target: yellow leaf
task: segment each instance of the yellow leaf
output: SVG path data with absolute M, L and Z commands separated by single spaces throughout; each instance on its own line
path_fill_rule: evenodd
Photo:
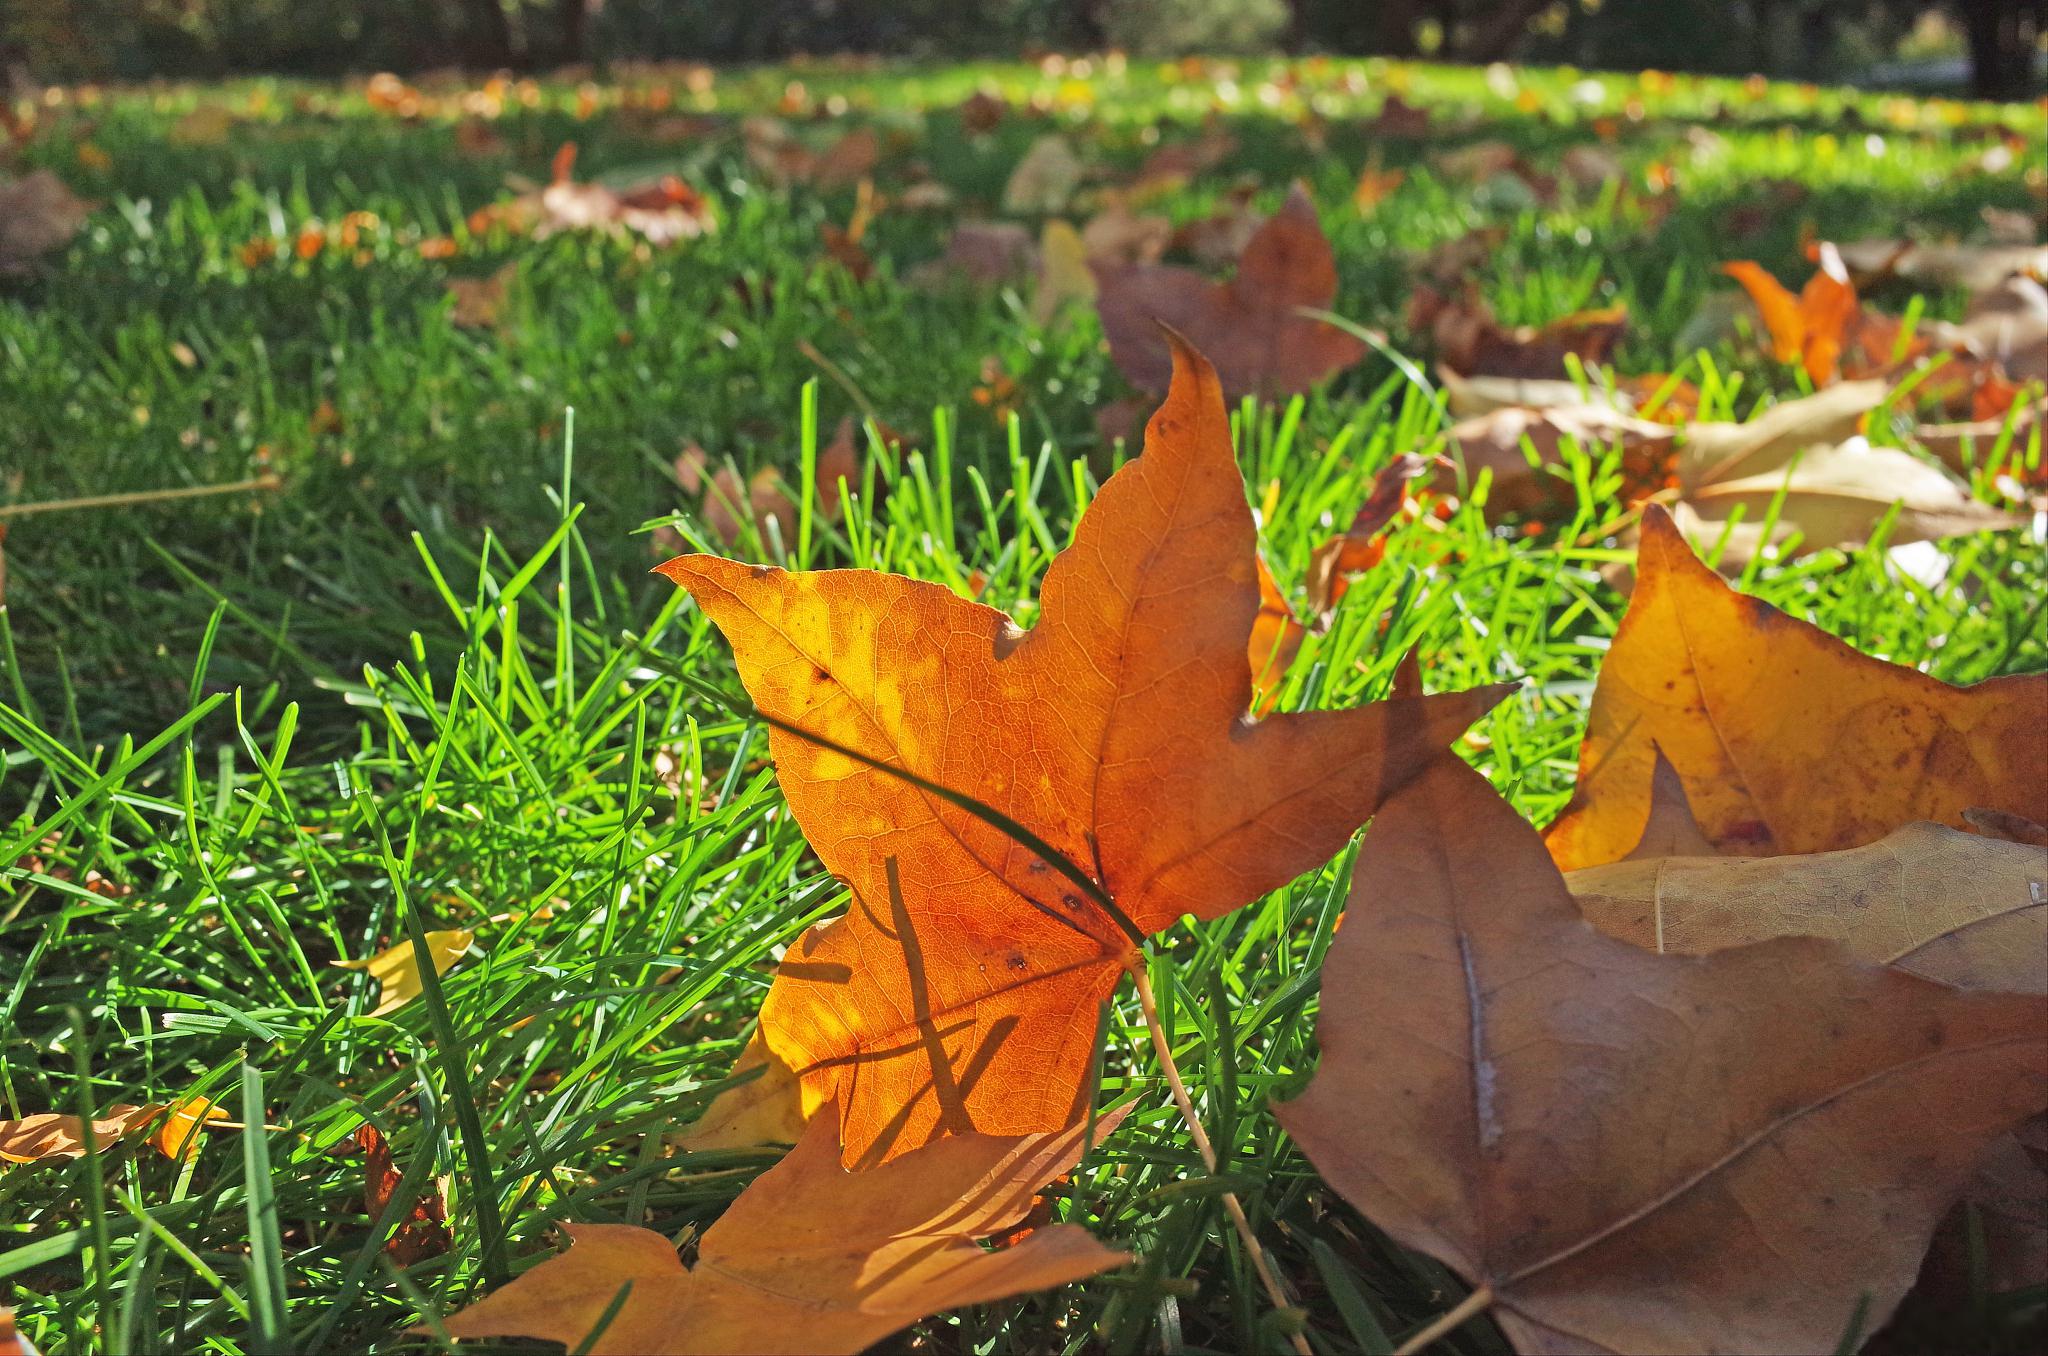
M 340 968 L 366 970 L 381 986 L 380 1002 L 370 1015 L 383 1016 L 410 1002 L 422 992 L 422 978 L 411 942 L 407 939 L 365 960 L 333 962 Z M 437 975 L 445 973 L 471 946 L 474 936 L 472 930 L 451 929 L 431 931 L 426 934 L 427 947 Z

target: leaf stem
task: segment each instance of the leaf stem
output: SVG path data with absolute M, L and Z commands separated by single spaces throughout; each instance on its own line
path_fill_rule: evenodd
M 0 519 L 17 518 L 46 512 L 133 506 L 202 497 L 245 492 L 275 491 L 283 486 L 283 479 L 274 472 L 232 483 L 147 490 L 0 506 Z
M 1453 1331 L 1475 1316 L 1492 1306 L 1496 1297 L 1492 1285 L 1481 1285 L 1457 1305 L 1440 1316 L 1396 1347 L 1393 1356 L 1414 1356 L 1432 1343 Z
M 1130 957 L 1126 967 L 1133 979 L 1151 1040 L 1176 1104 L 1207 1169 L 1213 1175 L 1219 1172 L 1219 1158 L 1203 1124 L 1198 1116 L 1176 1063 L 1160 1018 L 1143 953 Z M 1297 1308 L 1283 1288 L 1235 1192 L 1225 1191 L 1219 1198 L 1245 1246 L 1256 1273 L 1276 1308 L 1284 1310 Z M 1291 1346 L 1302 1356 L 1312 1356 L 1312 1349 L 1301 1332 L 1290 1333 Z

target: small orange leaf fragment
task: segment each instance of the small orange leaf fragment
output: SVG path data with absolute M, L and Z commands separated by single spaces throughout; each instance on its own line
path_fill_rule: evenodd
M 1001 1236 L 1029 1216 L 1039 1188 L 1075 1165 L 1084 1150 L 1085 1126 L 1019 1137 L 962 1134 L 866 1172 L 844 1173 L 832 1115 L 817 1117 L 791 1154 L 757 1178 L 701 1237 L 695 1265 L 685 1270 L 672 1243 L 658 1232 L 629 1226 L 564 1224 L 571 1247 L 444 1322 L 456 1339 L 522 1336 L 557 1342 L 595 1356 L 637 1356 L 641 1353 L 853 1353 L 933 1313 L 1063 1285 L 1119 1266 L 1129 1259 L 1070 1223 L 1037 1228 L 1009 1246 L 985 1251 L 979 1241 Z M 628 1281 L 632 1287 L 601 1334 L 591 1336 Z M 1098 1141 L 1122 1119 L 1114 1111 L 1096 1121 Z
M 172 1105 L 156 1125 L 149 1142 L 159 1152 L 175 1161 L 189 1158 L 196 1154 L 202 1137 L 201 1132 L 207 1123 L 228 1120 L 228 1113 L 205 1097 L 191 1097 Z M 252 1127 L 250 1133 L 261 1133 L 260 1127 Z

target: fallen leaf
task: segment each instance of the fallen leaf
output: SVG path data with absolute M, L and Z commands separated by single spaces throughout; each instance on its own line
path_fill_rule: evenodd
M 515 262 L 506 264 L 485 278 L 451 278 L 446 280 L 445 285 L 452 299 L 451 319 L 456 326 L 464 328 L 496 330 L 500 324 L 508 284 L 518 271 Z
M 1417 139 L 1428 136 L 1431 131 L 1431 115 L 1427 109 L 1411 105 L 1397 93 L 1389 93 L 1374 119 L 1366 124 L 1364 130 L 1370 138 Z
M 1498 224 L 1471 229 L 1428 250 L 1417 261 L 1417 271 L 1423 279 L 1443 287 L 1456 287 L 1479 267 L 1494 257 L 1508 235 L 1507 228 Z
M 1014 169 L 1006 182 L 1001 201 L 1004 212 L 1021 215 L 1050 214 L 1064 210 L 1081 182 L 1085 168 L 1068 142 L 1058 134 L 1049 134 L 1036 140 Z
M 616 189 L 601 183 L 578 182 L 573 177 L 578 145 L 565 142 L 555 157 L 550 183 L 510 201 L 491 205 L 472 215 L 469 225 L 472 233 L 481 234 L 496 225 L 542 239 L 566 231 L 634 232 L 656 247 L 699 237 L 716 229 L 716 220 L 708 200 L 673 175 Z
M 1405 182 L 1406 172 L 1402 169 L 1384 170 L 1376 147 L 1374 152 L 1360 171 L 1353 190 L 1353 204 L 1362 215 L 1370 215 Z
M 1964 989 L 2048 994 L 2048 863 L 2037 848 L 1916 822 L 1861 847 L 1831 852 L 1764 858 L 1711 856 L 1643 857 L 1570 872 L 1564 877 L 1586 918 L 1608 934 L 1656 952 L 1698 954 L 1782 936 L 1816 936 L 1839 940 L 1858 958 L 1884 963 Z
M 1189 221 L 1175 230 L 1171 240 L 1171 248 L 1189 256 L 1204 268 L 1219 269 L 1237 264 L 1268 218 L 1252 207 L 1256 189 L 1245 188 L 1228 193 L 1214 211 L 1207 216 Z
M 1134 186 L 1179 187 L 1218 167 L 1237 150 L 1237 139 L 1223 123 L 1212 120 L 1197 139 L 1160 145 L 1149 154 L 1134 177 Z
M 22 1164 L 57 1157 L 75 1157 L 85 1153 L 85 1128 L 79 1115 L 43 1112 L 15 1120 L 0 1121 L 0 1161 Z M 161 1105 L 140 1106 L 114 1104 L 92 1122 L 92 1135 L 96 1147 L 103 1149 L 157 1118 L 165 1110 Z
M 409 938 L 363 960 L 340 960 L 331 963 L 337 967 L 368 972 L 380 985 L 380 1000 L 369 1016 L 384 1016 L 417 998 L 423 991 L 422 977 L 412 943 Z M 425 935 L 428 952 L 437 975 L 446 973 L 469 949 L 474 939 L 473 930 L 450 929 L 428 931 Z
M 880 135 L 871 127 L 860 127 L 848 132 L 822 151 L 813 151 L 784 123 L 774 118 L 754 115 L 742 123 L 742 142 L 748 158 L 770 181 L 783 186 L 804 183 L 827 189 L 852 185 L 871 174 L 882 154 Z
M 1227 399 L 1253 394 L 1271 397 L 1298 392 L 1360 360 L 1367 350 L 1363 341 L 1327 323 L 1298 314 L 1303 309 L 1327 309 L 1334 301 L 1338 281 L 1334 256 L 1304 188 L 1296 184 L 1282 208 L 1251 238 L 1229 283 L 1216 283 L 1189 268 L 1094 264 L 1099 289 L 1098 308 L 1114 362 L 1135 387 L 1154 392 L 1165 389 L 1172 365 L 1161 324 L 1172 327 L 1214 358 Z
M 77 235 L 92 212 L 93 205 L 77 197 L 53 172 L 39 169 L 27 176 L 0 184 L 0 274 L 23 271 L 35 259 L 63 248 Z
M 1432 463 L 1418 455 L 1399 454 L 1376 475 L 1371 491 L 1342 536 L 1325 540 L 1312 550 L 1306 583 L 1307 600 L 1311 616 L 1324 617 L 1333 610 L 1348 588 L 1348 575 L 1364 572 L 1379 564 L 1385 553 L 1378 535 L 1401 511 L 1407 500 L 1407 484 L 1425 473 Z
M 403 1268 L 427 1259 L 445 1254 L 452 1244 L 442 1190 L 438 1185 L 430 1185 L 415 1201 L 408 1215 L 399 1221 L 384 1243 L 384 1250 Z M 355 1141 L 365 1154 L 364 1208 L 375 1226 L 402 1183 L 403 1173 L 395 1167 L 386 1137 L 373 1125 L 365 1121 L 356 1131 Z
M 1509 1339 L 1524 1353 L 1830 1351 L 1858 1318 L 1879 1325 L 1914 1280 L 1929 1238 L 1991 1142 L 2048 1102 L 2048 999 L 1963 992 L 1849 957 L 1837 943 L 1789 937 L 1699 957 L 1657 956 L 1592 930 L 1533 832 L 1472 769 L 1446 757 L 1387 800 L 1360 854 L 1349 910 L 1324 962 L 1319 1067 L 1305 1094 L 1275 1111 L 1326 1180 L 1399 1243 L 1434 1254 L 1487 1292 Z
M 1782 556 L 1831 547 L 1855 548 L 1866 542 L 1880 523 L 1891 520 L 1886 542 L 1893 545 L 2018 526 L 2025 520 L 1972 498 L 1969 486 L 1945 470 L 1902 449 L 1875 447 L 1859 435 L 1835 445 L 1808 447 L 1789 466 L 1755 475 L 1689 486 L 1682 483 L 1672 511 L 1683 533 L 1697 540 L 1724 542 L 1720 568 L 1728 572 L 1740 570 L 1769 544 Z
M 1008 103 L 999 93 L 986 89 L 978 89 L 955 109 L 966 131 L 976 134 L 986 134 L 1002 123 L 1008 112 Z
M 1820 245 L 1818 269 L 1796 297 L 1759 264 L 1745 260 L 1724 264 L 1721 270 L 1740 283 L 1756 306 L 1771 339 L 1774 357 L 1781 362 L 1800 362 L 1816 387 L 1836 379 L 1849 331 L 1859 313 L 1857 294 L 1843 262 L 1832 243 Z
M 1655 750 L 1647 819 L 1643 832 L 1636 845 L 1621 861 L 1631 863 L 1646 859 L 1716 855 L 1715 849 L 1699 826 L 1676 770 L 1660 750 Z
M 956 227 L 942 255 L 911 270 L 908 279 L 916 286 L 931 289 L 964 283 L 976 287 L 994 287 L 1029 276 L 1036 266 L 1036 251 L 1031 233 L 1024 226 L 1008 222 L 964 221 Z
M 786 1157 L 755 1180 L 705 1233 L 687 1270 L 667 1237 L 637 1226 L 562 1224 L 571 1247 L 443 1322 L 455 1339 L 519 1336 L 557 1342 L 589 1356 L 638 1356 L 642 1353 L 854 1353 L 931 1314 L 1071 1283 L 1127 1263 L 1128 1255 L 1104 1246 L 1076 1224 L 1049 1224 L 1009 1247 L 985 1251 L 978 1241 L 1000 1234 L 1029 1214 L 1037 1188 L 1074 1166 L 1084 1152 L 1084 1126 L 1019 1137 L 958 1135 L 866 1172 L 842 1172 L 833 1116 L 820 1116 Z M 1113 1112 L 1095 1123 L 1099 1141 L 1122 1117 Z M 600 1334 L 597 1325 L 616 1301 L 618 1310 Z
M 1963 320 L 1939 333 L 1972 355 L 1996 365 L 2011 382 L 2048 382 L 2048 288 L 2031 276 L 2014 276 L 1975 296 Z
M 1584 365 L 1606 363 L 1627 327 L 1627 312 L 1623 306 L 1573 313 L 1541 326 L 1502 327 L 1472 288 L 1452 299 L 1425 284 L 1416 287 L 1406 315 L 1410 328 L 1428 333 L 1442 365 L 1463 376 L 1494 376 L 1554 380 L 1569 379 L 1571 371 L 1567 359 L 1574 356 Z
M 754 1075 L 720 1092 L 697 1120 L 685 1130 L 669 1138 L 671 1146 L 683 1152 L 705 1152 L 794 1143 L 803 1135 L 804 1125 L 797 1073 L 770 1050 L 758 1026 L 733 1065 L 732 1076 Z
M 1873 279 L 1891 275 L 1934 287 L 1959 287 L 1973 293 L 1987 292 L 2015 273 L 2048 278 L 2048 245 L 1977 245 L 1924 243 L 1896 240 L 1863 240 L 1840 244 L 1837 249 L 1846 266 Z
M 1841 641 L 1735 590 L 1694 556 L 1668 514 L 1654 504 L 1644 513 L 1635 592 L 1598 677 L 1575 796 L 1547 835 L 1556 862 L 1567 871 L 1620 860 L 1642 837 L 1657 750 L 1675 767 L 1705 836 L 1720 852 L 1756 856 L 1832 851 L 1871 843 L 1902 824 L 1923 820 L 1960 828 L 1965 810 L 1979 806 L 2048 821 L 2047 726 L 2048 674 L 2003 677 L 1962 689 L 1859 653 Z
M 1501 688 L 1253 721 L 1248 641 L 1259 606 L 1254 524 L 1233 454 L 1221 383 L 1206 359 L 1175 338 L 1173 387 L 1148 428 L 1145 452 L 1109 479 L 1044 577 L 1038 625 L 1020 633 L 1008 617 L 935 584 L 864 571 L 790 573 L 707 556 L 684 556 L 661 567 L 725 632 L 753 702 L 777 723 L 770 742 L 789 807 L 825 867 L 852 889 L 852 910 L 790 948 L 761 1012 L 766 1044 L 800 1074 L 806 1114 L 836 1100 L 849 1162 L 883 1159 L 950 1132 L 1033 1133 L 1065 1124 L 1084 1101 L 1099 1008 L 1147 936 L 1185 916 L 1218 917 L 1328 858 L 1384 794 L 1498 700 Z M 998 811 L 1039 839 L 1037 847 L 903 778 L 912 775 Z
M 1445 435 L 1450 456 L 1459 464 L 1468 483 L 1477 484 L 1482 472 L 1492 475 L 1486 505 L 1490 513 L 1532 513 L 1571 491 L 1571 482 L 1545 473 L 1564 465 L 1563 449 L 1568 439 L 1592 453 L 1618 442 L 1629 471 L 1629 489 L 1642 496 L 1662 489 L 1661 477 L 1674 445 L 1676 429 L 1604 406 L 1575 399 L 1572 403 L 1545 408 L 1507 407 L 1458 422 Z
M 1253 679 L 1252 711 L 1260 716 L 1268 713 L 1277 701 L 1286 676 L 1306 637 L 1306 629 L 1296 619 L 1292 609 L 1261 554 L 1256 560 L 1259 607 L 1252 626 L 1247 651 Z
M 1134 213 L 1126 199 L 1120 195 L 1111 198 L 1106 206 L 1081 229 L 1081 238 L 1088 261 L 1109 264 L 1138 265 L 1155 263 L 1164 253 L 1172 241 L 1174 229 L 1170 220 L 1163 216 Z
M 1041 234 L 1038 251 L 1038 274 L 1030 308 L 1032 320 L 1042 327 L 1047 326 L 1073 302 L 1093 303 L 1096 295 L 1096 283 L 1089 265 L 1088 249 L 1082 234 L 1066 221 L 1054 219 L 1046 221 Z
M 228 1113 L 205 1097 L 189 1097 L 166 1108 L 159 1107 L 145 1108 L 153 1113 L 162 1112 L 161 1119 L 156 1121 L 149 1142 L 161 1154 L 176 1161 L 186 1160 L 196 1154 L 203 1138 L 202 1132 L 208 1123 L 227 1120 Z M 261 1133 L 261 1127 L 251 1127 L 249 1133 Z

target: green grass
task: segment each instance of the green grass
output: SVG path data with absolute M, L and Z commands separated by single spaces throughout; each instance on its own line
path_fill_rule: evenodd
M 847 522 L 741 552 L 800 565 L 854 564 L 967 586 L 1028 622 L 1042 570 L 1112 461 L 1092 430 L 1096 405 L 1123 394 L 1092 320 L 1035 326 L 1020 295 L 922 294 L 898 278 L 942 246 L 947 219 L 885 213 L 869 243 L 877 277 L 862 286 L 819 262 L 819 223 L 845 220 L 853 193 L 767 190 L 728 135 L 666 147 L 609 107 L 580 121 L 565 83 L 499 123 L 510 156 L 478 162 L 457 151 L 447 119 L 415 126 L 315 87 L 261 83 L 73 98 L 27 154 L 107 204 L 63 257 L 0 296 L 0 494 L 12 502 L 233 482 L 276 469 L 284 487 L 198 501 L 19 518 L 0 612 L 0 1116 L 200 1095 L 277 1129 L 214 1132 L 191 1162 L 142 1151 L 0 1170 L 0 1298 L 42 1351 L 397 1350 L 400 1334 L 549 1252 L 558 1219 L 644 1223 L 669 1233 L 705 1225 L 769 1159 L 758 1152 L 667 1156 L 663 1134 L 690 1121 L 718 1086 L 765 990 L 779 948 L 844 904 L 785 812 L 722 640 L 664 582 L 648 579 L 650 528 L 681 506 L 668 464 L 686 438 L 748 469 L 814 457 L 820 429 L 869 406 L 916 450 L 869 446 L 870 487 Z M 1700 81 L 1647 98 L 1617 149 L 1631 169 L 1682 166 L 1679 205 L 1660 226 L 1605 194 L 1524 212 L 1480 200 L 1420 168 L 1371 219 L 1348 206 L 1383 65 L 1310 65 L 1299 72 L 1330 130 L 1320 154 L 1253 92 L 1227 113 L 1239 151 L 1163 206 L 1185 220 L 1255 170 L 1269 206 L 1292 175 L 1322 203 L 1345 281 L 1336 308 L 1422 356 L 1399 322 L 1414 254 L 1490 221 L 1510 228 L 1481 286 L 1506 322 L 1623 300 L 1636 323 L 1619 365 L 1700 380 L 1724 415 L 1799 389 L 1795 377 L 1747 351 L 1676 349 L 1721 260 L 1738 253 L 1802 277 L 1802 216 L 1831 236 L 1968 230 L 1983 205 L 2023 209 L 2042 143 L 2029 110 L 1959 110 L 1968 125 L 2032 125 L 2030 155 L 1999 175 L 1965 173 L 1980 146 L 1939 121 L 1901 131 L 1882 102 Z M 1313 1069 L 1318 965 L 1342 901 L 1343 860 L 1217 922 L 1184 927 L 1157 942 L 1154 974 L 1178 1054 L 1228 1169 L 1202 1169 L 1122 992 L 1107 1023 L 1103 1095 L 1141 1108 L 1073 1177 L 1067 1215 L 1142 1253 L 1130 1270 L 1049 1295 L 931 1321 L 929 1350 L 1273 1350 L 1282 1341 L 1216 1196 L 1241 1195 L 1307 1312 L 1317 1350 L 1382 1351 L 1462 1293 L 1453 1277 L 1401 1252 L 1323 1188 L 1266 1112 Z M 1601 575 L 1620 482 L 1613 456 L 1574 458 L 1570 508 L 1530 532 L 1489 528 L 1470 503 L 1440 530 L 1402 527 L 1289 680 L 1286 705 L 1348 705 L 1383 693 L 1397 657 L 1419 647 L 1435 688 L 1514 678 L 1522 692 L 1479 726 L 1473 756 L 1523 811 L 1544 820 L 1563 802 L 1588 694 L 1623 604 Z M 2047 551 L 2024 533 L 1969 538 L 1932 588 L 1906 580 L 1880 550 L 1823 553 L 1756 571 L 1753 591 L 1864 648 L 1957 682 L 2046 666 Z M 1237 414 L 1241 458 L 1276 574 L 1297 589 L 1314 544 L 1350 518 L 1376 470 L 1399 451 L 1429 450 L 1444 417 L 1430 396 L 1379 357 L 1287 406 Z M 1019 67 L 741 72 L 720 78 L 721 113 L 769 107 L 796 78 L 820 101 L 838 94 L 914 139 L 877 176 L 886 191 L 914 157 L 971 202 L 998 192 L 1041 123 L 962 136 L 949 109 L 981 81 L 1057 94 L 1065 82 Z M 718 198 L 715 237 L 651 254 L 627 242 L 468 236 L 462 220 L 501 193 L 508 170 L 544 178 L 554 149 L 577 139 L 584 171 L 677 168 Z M 1445 144 L 1502 136 L 1542 162 L 1621 114 L 1633 77 L 1606 76 L 1600 104 L 1581 101 L 1571 73 L 1534 73 L 1531 117 L 1474 72 L 1404 69 L 1411 99 L 1486 122 Z M 1218 73 L 1102 77 L 1074 125 L 1093 156 L 1134 165 L 1146 128 L 1192 135 Z M 388 1134 L 409 1192 L 446 1180 L 454 1251 L 397 1272 L 364 1210 L 356 1125 Z M 375 984 L 332 966 L 438 927 L 476 927 L 477 949 L 414 1004 L 374 1018 Z M 519 262 L 503 333 L 455 328 L 442 283 Z M 1980 1296 L 1967 1314 L 1937 1317 L 1963 1348 L 2022 1342 L 2041 1296 Z M 360 263 L 345 251 L 297 261 L 288 248 L 303 220 L 371 211 Z M 1726 215 L 1774 175 L 1811 195 L 1736 249 Z M 265 110 L 223 145 L 181 144 L 176 121 L 202 99 Z M 971 397 L 995 357 L 1021 392 L 1014 422 L 1001 424 Z M 1688 125 L 1721 107 L 1724 150 L 1695 158 Z M 1464 1353 L 1505 1350 L 1476 1323 L 1451 1340 Z M 453 261 L 419 257 L 417 239 L 453 231 Z M 277 237 L 282 257 L 252 268 L 238 253 Z

